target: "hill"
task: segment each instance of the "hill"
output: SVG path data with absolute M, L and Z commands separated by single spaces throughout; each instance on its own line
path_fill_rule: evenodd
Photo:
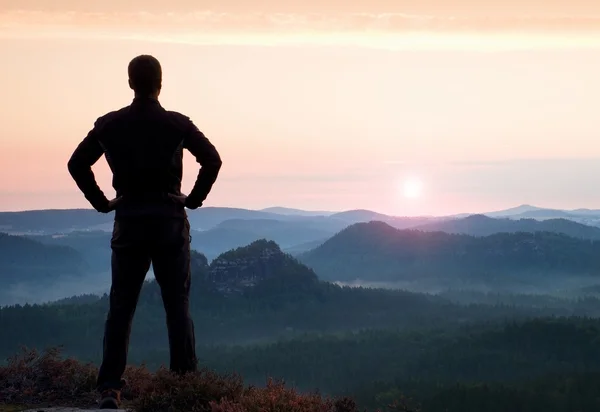
M 505 217 L 518 215 L 532 211 L 544 210 L 545 209 L 532 205 L 525 204 L 502 210 L 490 212 L 485 213 L 486 216 L 495 217 Z
M 16 212 L 0 212 L 0 230 L 11 233 L 44 233 L 67 232 L 74 230 L 79 230 L 102 226 L 108 227 L 112 222 L 113 218 L 112 214 L 108 215 L 99 213 L 91 209 L 67 209 L 63 210 L 36 210 Z
M 22 281 L 48 283 L 63 275 L 78 275 L 89 269 L 80 254 L 70 247 L 45 245 L 39 242 L 27 238 L 0 233 L 0 283 L 5 287 Z
M 299 249 L 305 251 L 310 249 L 309 245 L 322 242 L 346 226 L 338 226 L 337 230 L 328 230 L 321 228 L 317 224 L 269 219 L 231 219 L 220 223 L 214 228 L 205 231 L 191 230 L 193 248 L 200 251 L 210 260 L 230 250 L 244 246 L 261 239 L 265 239 L 274 241 L 283 248 Z M 67 246 L 74 249 L 80 253 L 93 271 L 97 273 L 109 271 L 111 251 L 110 245 L 111 233 L 103 231 L 76 231 L 64 234 L 27 236 L 31 239 L 49 245 L 58 245 Z
M 192 247 L 202 252 L 210 260 L 229 250 L 247 245 L 257 240 L 265 239 L 274 241 L 284 249 L 289 249 L 295 253 L 303 252 L 321 243 L 349 225 L 346 221 L 322 217 L 275 217 L 265 218 L 235 209 L 231 210 L 215 210 L 207 209 L 204 216 L 190 213 L 191 216 L 195 216 L 197 225 L 210 225 L 218 222 L 215 226 L 207 230 L 192 230 Z M 80 252 L 92 270 L 96 272 L 104 272 L 110 270 L 110 257 L 111 253 L 110 244 L 111 232 L 99 230 L 75 230 L 64 233 L 58 233 L 39 235 L 26 235 L 31 239 L 50 245 L 59 245 L 68 246 Z M 237 214 L 243 215 L 247 218 L 239 218 L 220 221 L 220 217 L 228 217 Z
M 459 288 L 505 291 L 524 291 L 533 292 L 548 289 L 552 290 L 574 284 L 600 283 L 600 242 L 569 237 L 563 234 L 543 232 L 527 233 L 504 233 L 483 237 L 411 230 L 399 230 L 381 222 L 353 224 L 313 250 L 298 256 L 301 261 L 315 270 L 322 279 L 333 281 L 350 281 L 354 280 L 388 282 L 396 282 L 407 289 L 437 291 L 454 288 Z
M 391 218 L 390 216 L 372 211 L 368 210 L 358 209 L 360 210 L 351 210 L 340 212 L 335 213 L 330 217 L 342 220 L 351 223 L 362 222 L 366 222 L 374 220 L 385 221 Z
M 207 230 L 215 227 L 225 221 L 233 219 L 240 220 L 268 219 L 281 220 L 291 220 L 305 218 L 311 218 L 302 216 L 277 214 L 275 213 L 260 211 L 239 208 L 217 207 L 203 207 L 196 210 L 187 210 L 189 220 L 192 227 L 197 230 Z
M 282 246 L 286 246 L 298 244 L 328 237 L 347 227 L 347 223 L 342 221 L 325 217 L 313 217 L 313 218 L 288 221 L 275 219 L 254 219 L 250 220 L 238 219 L 231 219 L 224 221 L 217 225 L 214 229 L 236 229 L 261 234 L 265 237 L 277 242 Z
M 309 251 L 316 248 L 325 242 L 328 239 L 321 239 L 323 240 L 318 240 L 289 247 L 282 249 L 287 253 L 293 256 L 297 256 L 301 254 Z
M 600 228 L 586 225 L 562 218 L 560 219 L 550 219 L 541 221 L 533 219 L 521 219 L 493 218 L 482 215 L 472 215 L 461 219 L 446 220 L 417 226 L 413 229 L 430 232 L 439 231 L 448 233 L 465 234 L 476 236 L 487 236 L 498 233 L 537 232 L 548 232 L 561 233 L 572 237 L 591 240 L 600 240 Z
M 39 290 L 50 287 L 61 279 L 74 279 L 85 275 L 90 269 L 82 256 L 74 249 L 66 246 L 54 245 L 47 245 L 31 239 L 0 233 L 0 285 L 0 305 L 18 302 Z
M 235 293 L 248 295 L 255 294 L 256 290 L 269 295 L 269 289 L 280 298 L 282 293 L 301 293 L 305 290 L 310 292 L 318 284 L 317 276 L 311 271 L 289 256 L 283 253 L 277 244 L 273 241 L 259 240 L 246 247 L 238 248 L 222 254 L 210 264 L 205 279 L 215 290 L 224 295 L 230 295 Z
M 84 259 L 92 272 L 104 272 L 110 269 L 110 263 L 111 251 L 110 244 L 112 233 L 101 230 L 90 230 L 86 231 L 74 231 L 62 234 L 25 236 L 30 239 L 51 246 L 63 246 L 71 248 L 77 251 Z
M 326 333 L 374 328 L 420 328 L 445 327 L 484 320 L 556 314 L 570 314 L 575 309 L 567 307 L 537 308 L 517 308 L 501 305 L 472 308 L 451 303 L 447 299 L 402 291 L 378 290 L 344 287 L 318 280 L 315 273 L 295 259 L 283 253 L 275 243 L 263 240 L 221 255 L 209 265 L 204 255 L 194 253 L 191 301 L 192 315 L 204 332 L 197 336 L 197 344 L 240 344 L 277 338 L 299 336 L 307 332 Z M 66 353 L 86 357 L 95 356 L 100 352 L 105 314 L 108 306 L 108 295 L 97 300 L 83 299 L 63 300 L 62 304 L 15 306 L 0 308 L 0 330 L 11 330 L 0 343 L 0 357 L 7 356 L 22 346 L 42 348 L 64 344 Z M 134 321 L 131 344 L 140 353 L 168 347 L 160 289 L 153 280 L 144 285 Z
M 284 221 L 271 219 L 233 219 L 222 222 L 214 228 L 206 231 L 192 230 L 192 248 L 199 250 L 210 260 L 229 250 L 247 245 L 257 240 L 264 239 L 276 241 L 283 248 L 295 254 L 309 250 L 323 242 L 347 225 L 333 222 L 329 225 L 333 229 L 327 229 L 328 225 L 317 222 Z M 40 302 L 55 298 L 64 298 L 70 295 L 61 293 L 61 289 L 68 293 L 95 293 L 109 289 L 111 252 L 110 243 L 111 233 L 99 230 L 93 231 L 72 231 L 68 233 L 45 235 L 25 235 L 29 240 L 46 245 L 67 247 L 78 252 L 87 265 L 85 273 L 80 273 L 78 281 L 61 284 L 55 283 L 50 290 L 39 290 L 35 284 L 22 284 L 18 292 L 12 293 L 12 298 L 0 298 L 0 305 L 24 302 Z M 22 280 L 27 281 L 29 277 L 23 274 Z
M 302 211 L 295 213 L 291 210 L 279 210 L 280 213 L 274 213 L 273 209 L 269 211 L 260 211 L 243 209 L 216 207 L 207 207 L 187 212 L 192 227 L 197 230 L 207 230 L 223 224 L 231 228 L 231 221 L 246 226 L 254 224 L 254 230 L 261 224 L 253 221 L 266 222 L 272 222 L 276 221 L 292 223 L 298 225 L 303 224 L 313 228 L 320 228 L 326 231 L 338 231 L 350 224 L 375 220 L 385 221 L 399 228 L 410 227 L 429 222 L 437 218 L 419 217 L 396 217 L 365 210 L 351 210 L 324 215 L 316 215 Z
M 226 221 L 245 222 L 256 220 L 263 221 L 277 221 L 302 223 L 314 227 L 318 226 L 327 231 L 333 230 L 338 231 L 350 224 L 375 220 L 388 221 L 398 227 L 408 227 L 429 222 L 430 218 L 411 218 L 395 217 L 364 210 L 352 210 L 338 213 L 301 211 L 297 209 L 275 208 L 270 208 L 262 210 L 222 207 L 203 207 L 196 210 L 187 210 L 188 216 L 192 229 L 203 231 L 215 228 Z M 66 209 L 64 210 L 39 210 L 15 212 L 0 212 L 0 230 L 8 233 L 15 234 L 43 235 L 64 234 L 74 231 L 93 230 L 112 231 L 113 214 L 102 214 L 90 209 Z
M 493 217 L 497 217 L 515 219 L 524 219 L 531 218 L 539 220 L 554 219 L 562 218 L 587 224 L 591 224 L 596 226 L 600 225 L 600 210 L 584 209 L 565 210 L 539 207 L 528 205 L 522 205 L 520 206 L 504 210 L 484 213 L 486 216 Z
M 213 259 L 220 254 L 234 248 L 240 247 L 261 239 L 265 239 L 274 241 L 283 248 L 296 248 L 308 243 L 319 241 L 324 241 L 347 226 L 344 222 L 332 220 L 317 219 L 304 221 L 285 221 L 273 219 L 231 219 L 220 223 L 215 227 L 206 231 L 193 231 L 194 248 L 202 251 L 209 259 Z
M 65 209 L 63 210 L 39 210 L 12 212 L 0 212 L 0 230 L 11 233 L 46 234 L 67 233 L 73 231 L 100 229 L 106 231 L 112 231 L 113 214 L 102 214 L 90 209 Z M 207 230 L 226 220 L 233 219 L 275 219 L 288 220 L 302 216 L 289 216 L 246 209 L 218 207 L 205 207 L 195 210 L 188 210 L 189 221 L 194 229 Z
M 330 215 L 330 218 L 345 222 L 346 226 L 357 223 L 365 223 L 375 221 L 384 222 L 396 228 L 400 229 L 411 228 L 416 226 L 447 219 L 446 217 L 407 217 L 386 215 L 368 210 L 347 210 L 349 211 L 340 212 Z
M 274 213 L 282 215 L 288 215 L 309 216 L 328 216 L 333 214 L 337 212 L 325 211 L 311 211 L 292 208 L 282 207 L 271 207 L 260 210 L 269 213 Z

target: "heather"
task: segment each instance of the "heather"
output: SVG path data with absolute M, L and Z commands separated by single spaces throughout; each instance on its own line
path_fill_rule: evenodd
M 125 408 L 138 412 L 261 412 L 265 411 L 296 412 L 356 412 L 360 410 L 351 398 L 328 398 L 316 393 L 302 394 L 280 382 L 269 379 L 263 387 L 245 386 L 241 377 L 234 374 L 220 375 L 208 369 L 201 369 L 197 372 L 178 376 L 162 368 L 153 374 L 143 366 L 128 366 L 125 375 L 127 386 L 123 393 Z M 62 357 L 59 349 L 54 348 L 41 353 L 25 349 L 20 353 L 11 357 L 6 365 L 0 367 L 0 398 L 2 406 L 42 407 L 55 405 L 80 407 L 84 408 L 93 406 L 97 398 L 94 387 L 97 370 L 94 365 Z M 407 412 L 411 410 L 403 403 L 392 403 L 388 408 Z

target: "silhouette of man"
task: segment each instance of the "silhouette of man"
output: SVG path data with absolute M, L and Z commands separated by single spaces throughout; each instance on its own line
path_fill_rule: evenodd
M 189 311 L 190 273 L 190 227 L 185 208 L 196 209 L 202 205 L 217 178 L 222 162 L 219 154 L 213 145 L 188 117 L 176 112 L 164 110 L 158 100 L 162 85 L 162 69 L 158 60 L 148 55 L 141 55 L 133 59 L 128 66 L 129 86 L 136 93 L 132 103 L 128 106 L 98 118 L 93 128 L 77 147 L 68 163 L 68 170 L 85 197 L 99 213 L 115 212 L 111 249 L 112 282 L 110 292 L 110 307 L 106 319 L 103 343 L 103 359 L 97 379 L 101 409 L 115 409 L 120 406 L 121 390 L 125 382 L 122 378 L 126 367 L 131 326 L 142 286 L 151 264 L 161 292 L 166 316 L 170 349 L 170 370 L 182 374 L 197 370 L 194 327 Z M 200 170 L 193 188 L 187 197 L 181 193 L 183 148 L 189 150 L 200 165 Z M 104 155 L 113 174 L 112 184 L 117 197 L 109 201 L 97 184 L 91 168 Z

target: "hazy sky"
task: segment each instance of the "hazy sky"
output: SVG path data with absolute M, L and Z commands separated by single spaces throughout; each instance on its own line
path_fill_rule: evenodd
M 126 67 L 132 56 L 148 52 L 163 63 L 163 106 L 188 114 L 220 150 L 224 162 L 222 174 L 205 205 L 259 208 L 277 205 L 302 208 L 341 210 L 361 207 L 398 215 L 435 214 L 490 211 L 524 203 L 563 208 L 600 208 L 600 142 L 597 137 L 600 115 L 600 3 L 587 0 L 421 0 L 299 1 L 184 0 L 158 1 L 1 0 L 0 5 L 0 91 L 0 210 L 89 207 L 68 174 L 65 162 L 98 116 L 129 104 L 132 96 L 127 86 Z M 104 158 L 94 167 L 98 181 L 108 195 L 114 195 Z M 408 178 L 422 182 L 422 196 L 406 198 L 403 187 Z M 198 169 L 192 157 L 187 155 L 185 189 L 190 189 Z

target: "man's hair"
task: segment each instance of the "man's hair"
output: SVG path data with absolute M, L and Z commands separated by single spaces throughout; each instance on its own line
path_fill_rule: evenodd
M 153 93 L 160 90 L 162 82 L 162 69 L 160 63 L 155 57 L 148 55 L 141 55 L 136 57 L 129 63 L 128 70 L 129 79 L 132 87 L 136 94 L 140 94 L 145 95 Z

